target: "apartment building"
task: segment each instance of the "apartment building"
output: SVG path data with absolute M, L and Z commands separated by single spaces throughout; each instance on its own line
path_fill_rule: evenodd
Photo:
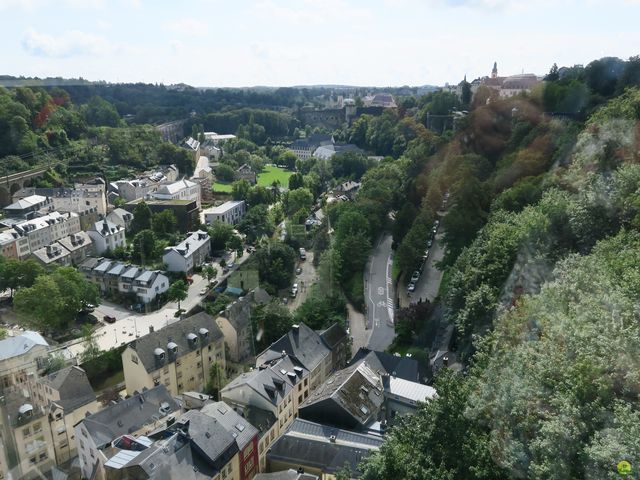
M 39 333 L 32 331 L 27 331 L 17 336 L 5 338 L 4 340 L 0 340 L 0 392 L 13 387 L 23 387 L 31 377 L 36 375 L 43 370 L 47 363 L 48 353 L 50 349 L 49 345 L 46 341 Z
M 199 208 L 201 204 L 200 184 L 184 179 L 178 181 L 160 186 L 152 195 L 153 198 L 160 200 L 195 200 Z
M 178 231 L 185 233 L 197 229 L 200 222 L 200 212 L 197 200 L 160 200 L 151 198 L 149 199 L 140 199 L 129 202 L 123 206 L 125 209 L 133 213 L 137 205 L 144 201 L 153 214 L 161 212 L 169 209 L 175 216 L 177 220 Z
M 162 257 L 168 271 L 190 272 L 194 269 L 202 265 L 211 254 L 211 244 L 209 234 L 199 229 L 198 231 L 190 233 L 186 239 L 177 245 L 166 248 Z
M 133 445 L 137 438 L 144 440 L 144 435 L 165 425 L 174 418 L 173 414 L 180 411 L 179 406 L 164 386 L 161 386 L 135 394 L 82 419 L 74 428 L 77 445 L 80 467 L 83 478 L 99 480 L 105 480 L 105 465 L 117 452 L 117 445 L 124 444 Z
M 80 220 L 78 214 L 72 212 L 62 213 L 56 211 L 43 216 L 34 218 L 26 221 L 13 224 L 12 228 L 8 232 L 13 236 L 25 238 L 28 240 L 28 248 L 21 248 L 21 245 L 26 247 L 26 242 L 16 245 L 16 251 L 19 259 L 26 258 L 29 254 L 70 235 L 79 233 L 81 231 Z
M 21 236 L 15 229 L 7 229 L 0 232 L 0 253 L 3 257 L 16 259 L 20 258 L 24 258 L 28 256 L 30 252 L 28 238 Z
M 314 389 L 324 382 L 333 371 L 343 366 L 346 362 L 346 346 L 348 338 L 345 330 L 338 326 L 327 330 L 326 336 L 331 335 L 331 347 L 322 335 L 302 323 L 293 326 L 291 330 L 257 356 L 256 364 L 260 365 L 280 356 L 283 352 L 292 357 L 310 372 L 310 389 Z M 336 355 L 334 359 L 333 350 L 342 352 L 342 356 Z
M 95 224 L 86 232 L 92 240 L 94 247 L 94 251 L 96 255 L 100 255 L 107 251 L 113 251 L 119 247 L 126 247 L 125 229 L 121 226 L 111 222 L 107 218 L 94 223 Z
M 9 218 L 20 219 L 28 219 L 49 213 L 56 210 L 51 199 L 45 196 L 34 194 L 30 194 L 22 197 L 17 194 L 13 196 L 15 202 L 3 208 L 4 215 Z
M 167 291 L 170 283 L 169 278 L 160 271 L 153 271 L 134 265 L 98 257 L 92 257 L 87 259 L 78 266 L 79 271 L 84 274 L 86 278 L 97 286 L 101 294 L 114 294 L 118 292 L 124 294 L 130 294 L 135 297 L 138 302 L 146 304 L 155 300 L 157 296 Z
M 123 228 L 125 231 L 128 230 L 133 220 L 133 214 L 124 209 L 120 208 L 114 208 L 106 217 L 107 220 Z
M 246 407 L 263 410 L 272 414 L 275 418 L 274 426 L 267 428 L 267 434 L 261 437 L 258 444 L 259 460 L 261 465 L 266 465 L 266 453 L 272 443 L 292 422 L 296 418 L 299 406 L 309 395 L 310 390 L 309 371 L 284 353 L 279 358 L 270 360 L 252 371 L 241 374 L 224 387 L 220 392 L 222 400 L 239 408 Z
M 132 341 L 123 352 L 122 357 L 126 388 L 129 393 L 160 385 L 164 385 L 171 394 L 178 395 L 187 391 L 203 391 L 209 380 L 211 367 L 216 363 L 224 372 L 225 366 L 225 354 L 223 334 L 212 317 L 205 312 L 201 312 Z
M 206 225 L 211 225 L 213 222 L 218 221 L 232 225 L 237 224 L 243 217 L 246 211 L 246 206 L 244 201 L 228 201 L 219 206 L 203 210 L 204 217 Z
M 45 197 L 51 205 L 53 210 L 64 212 L 72 212 L 82 215 L 89 213 L 96 213 L 104 216 L 107 212 L 105 189 L 104 183 L 98 183 L 94 184 L 75 184 L 73 188 L 26 188 L 19 191 L 14 195 L 14 199 L 26 200 L 35 196 Z

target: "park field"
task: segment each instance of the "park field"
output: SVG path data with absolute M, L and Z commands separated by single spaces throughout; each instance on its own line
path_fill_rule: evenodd
M 289 177 L 294 173 L 274 165 L 269 165 L 264 167 L 263 172 L 259 174 L 257 180 L 257 184 L 261 186 L 271 186 L 275 180 L 280 183 L 281 187 L 288 188 Z
M 273 165 L 264 166 L 263 172 L 258 175 L 257 180 L 257 184 L 264 187 L 271 186 L 274 181 L 278 181 L 283 188 L 287 188 L 289 179 L 293 172 L 284 169 Z M 232 185 L 229 183 L 214 182 L 214 192 L 229 193 L 232 191 Z

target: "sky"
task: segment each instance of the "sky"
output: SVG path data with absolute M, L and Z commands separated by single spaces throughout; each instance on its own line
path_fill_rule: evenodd
M 640 54 L 640 0 L 192 0 L 188 2 L 158 0 L 0 0 L 0 75 L 78 78 L 115 82 L 180 83 L 203 87 L 280 86 L 333 84 L 366 86 L 439 85 L 459 82 L 466 75 L 469 80 L 489 74 L 495 60 L 500 74 L 546 73 L 554 62 L 561 66 L 587 63 L 603 56 L 629 57 Z

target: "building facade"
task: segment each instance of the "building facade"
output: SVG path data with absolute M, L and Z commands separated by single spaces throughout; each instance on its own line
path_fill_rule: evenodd
M 179 272 L 190 272 L 194 269 L 202 265 L 211 254 L 211 241 L 208 233 L 201 230 L 192 233 L 183 241 L 177 245 L 166 248 L 162 257 L 168 271 Z
M 104 219 L 95 223 L 87 232 L 93 243 L 95 255 L 100 255 L 107 251 L 113 251 L 119 247 L 126 247 L 125 229 L 121 226 Z
M 246 211 L 246 206 L 244 201 L 228 201 L 219 206 L 210 208 L 203 211 L 204 215 L 205 223 L 209 225 L 216 221 L 220 221 L 227 224 L 234 225 L 238 223 L 244 215 Z

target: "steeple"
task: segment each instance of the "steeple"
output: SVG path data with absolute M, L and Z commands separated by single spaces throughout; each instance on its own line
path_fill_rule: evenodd
M 498 74 L 497 66 L 497 62 L 494 62 L 494 64 L 491 75 L 491 78 L 497 78 Z

